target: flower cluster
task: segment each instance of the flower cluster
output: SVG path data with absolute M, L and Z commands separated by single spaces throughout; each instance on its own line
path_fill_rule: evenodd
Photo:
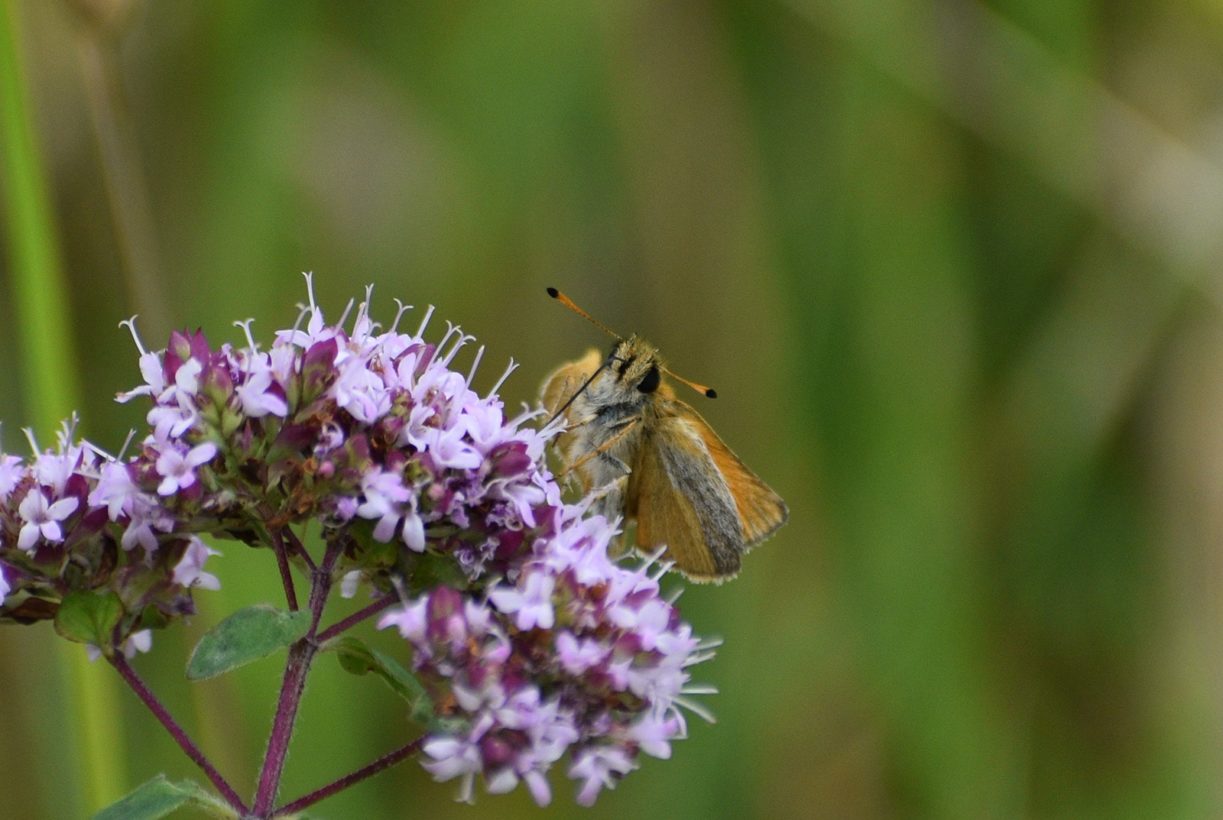
M 58 434 L 56 448 L 42 451 L 32 443 L 35 454 L 29 461 L 8 454 L 0 458 L 0 619 L 26 624 L 55 617 L 61 602 L 72 593 L 115 594 L 127 615 L 107 640 L 127 653 L 149 649 L 149 628 L 192 611 L 190 592 L 193 587 L 219 588 L 217 578 L 203 569 L 206 558 L 214 554 L 193 532 L 175 528 L 169 519 L 141 519 L 141 511 L 157 507 L 156 499 L 138 489 L 139 460 L 121 462 L 82 440 L 74 442 L 74 424 L 65 423 Z M 151 535 L 152 524 L 162 533 L 160 539 Z
M 636 766 L 639 753 L 669 758 L 671 741 L 685 736 L 685 721 L 677 706 L 701 709 L 683 696 L 704 691 L 689 685 L 688 667 L 707 657 L 709 646 L 699 643 L 673 606 L 660 597 L 657 577 L 610 563 L 606 548 L 615 531 L 601 516 L 581 517 L 580 507 L 556 508 L 552 533 L 539 537 L 513 583 L 495 586 L 482 601 L 442 587 L 383 617 L 380 626 L 395 626 L 413 647 L 415 671 L 444 709 L 444 718 L 425 744 L 426 767 L 438 780 L 461 778 L 460 798 L 471 799 L 475 774 L 481 774 L 489 793 L 508 792 L 522 779 L 540 806 L 552 799 L 545 773 L 568 751 L 570 756 L 569 776 L 579 782 L 578 802 L 587 805 Z
M 422 339 L 431 311 L 414 335 L 396 331 L 404 305 L 390 330 L 383 331 L 368 317 L 368 301 L 360 304 L 350 333 L 340 324 L 328 325 L 312 299 L 297 328 L 280 332 L 268 353 L 259 351 L 248 333 L 248 348 L 211 350 L 202 334 L 174 334 L 166 354 L 142 353 L 141 366 L 147 384 L 120 397 L 151 396 L 155 402 L 147 417 L 154 433 L 145 441 L 146 458 L 155 468 L 161 505 L 183 497 L 198 501 L 196 470 L 211 465 L 202 491 L 213 516 L 232 521 L 234 534 L 257 533 L 272 518 L 292 524 L 317 517 L 333 530 L 364 520 L 369 526 L 357 533 L 381 543 L 400 542 L 411 552 L 423 553 L 427 543 L 452 554 L 471 578 L 517 549 L 522 540 L 512 534 L 535 525 L 534 507 L 558 501 L 558 491 L 537 468 L 546 442 L 539 432 L 521 425 L 534 414 L 507 421 L 496 393 L 481 397 L 469 387 L 481 354 L 466 377 L 448 368 L 458 351 L 471 339 L 452 325 L 436 345 Z
M 416 599 L 382 621 L 397 626 L 412 650 L 414 671 L 429 690 L 435 713 L 425 745 L 426 767 L 439 779 L 461 778 L 465 798 L 480 773 L 489 792 L 506 792 L 522 780 L 541 805 L 551 798 L 545 773 L 565 754 L 584 804 L 636 766 L 640 752 L 663 758 L 686 729 L 678 705 L 691 707 L 688 667 L 709 655 L 659 591 L 658 575 L 613 564 L 606 554 L 615 527 L 583 506 L 566 505 L 543 457 L 550 431 L 527 426 L 535 411 L 508 420 L 496 391 L 514 364 L 485 396 L 470 386 L 484 348 L 464 376 L 450 366 L 471 338 L 450 324 L 439 342 L 424 341 L 432 307 L 412 334 L 398 329 L 405 305 L 387 329 L 370 319 L 367 299 L 329 325 L 312 294 L 296 325 L 261 350 L 245 321 L 246 345 L 212 347 L 202 332 L 175 332 L 163 351 L 146 351 L 134 332 L 144 384 L 119 396 L 119 401 L 148 400 L 147 425 L 129 457 L 112 457 L 87 442 L 74 443 L 67 425 L 56 449 L 26 460 L 0 455 L 0 618 L 22 622 L 53 617 L 74 591 L 105 592 L 118 602 L 117 624 L 95 641 L 102 652 L 148 650 L 149 632 L 192 610 L 191 589 L 220 587 L 204 563 L 215 554 L 200 537 L 233 538 L 320 572 L 291 528 L 317 521 L 334 562 L 324 564 L 323 577 L 350 595 L 361 581 L 386 595 L 401 579 Z

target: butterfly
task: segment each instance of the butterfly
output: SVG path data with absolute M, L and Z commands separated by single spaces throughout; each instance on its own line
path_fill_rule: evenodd
M 553 418 L 562 417 L 565 425 L 555 444 L 565 474 L 575 474 L 585 492 L 597 494 L 596 511 L 636 521 L 636 549 L 650 554 L 665 546 L 664 557 L 692 581 L 722 581 L 740 572 L 742 554 L 774 533 L 789 517 L 784 500 L 738 458 L 694 408 L 677 398 L 665 376 L 670 376 L 713 399 L 715 391 L 672 374 L 662 360 L 656 347 L 635 335 L 625 339 L 601 324 L 556 289 L 548 288 L 548 294 L 617 339 L 607 356 L 592 348 L 583 358 L 561 365 L 544 382 L 540 399 Z

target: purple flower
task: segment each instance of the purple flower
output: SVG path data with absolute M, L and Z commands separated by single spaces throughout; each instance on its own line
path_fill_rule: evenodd
M 62 495 L 69 479 L 80 465 L 82 460 L 83 454 L 80 447 L 70 447 L 63 452 L 55 453 L 42 453 L 34 460 L 32 472 L 37 483 L 50 488 L 53 495 Z
M 424 641 L 427 622 L 426 610 L 429 602 L 427 597 L 422 597 L 416 603 L 397 608 L 382 616 L 378 623 L 378 628 L 383 629 L 389 626 L 395 626 L 402 637 L 415 644 L 420 643 Z
M 203 369 L 203 363 L 193 358 L 183 363 L 175 372 L 174 387 L 180 397 L 186 399 L 192 397 L 198 392 L 200 375 Z
M 574 675 L 580 674 L 604 661 L 611 650 L 594 638 L 578 639 L 570 632 L 566 631 L 558 633 L 556 643 L 558 658 L 565 671 Z
M 139 653 L 146 653 L 150 651 L 152 644 L 152 629 L 144 629 L 133 633 L 120 644 L 120 652 L 129 660 Z M 95 661 L 103 655 L 100 648 L 93 644 L 86 644 L 86 651 L 89 661 Z
M 623 749 L 615 746 L 595 746 L 582 751 L 575 759 L 569 770 L 569 777 L 582 781 L 576 800 L 580 804 L 586 806 L 593 805 L 602 788 L 614 788 L 619 779 L 637 766 Z
M 381 378 L 366 367 L 366 363 L 359 359 L 349 359 L 345 366 L 341 368 L 333 390 L 337 405 L 351 414 L 359 421 L 368 424 L 377 420 L 389 411 L 391 402 L 390 396 Z
M 669 759 L 671 755 L 670 739 L 684 736 L 684 728 L 678 714 L 662 715 L 647 712 L 627 731 L 627 736 L 636 743 L 646 753 L 660 759 Z
M 60 522 L 69 517 L 79 506 L 79 498 L 69 497 L 50 503 L 39 487 L 34 487 L 27 494 L 17 510 L 24 523 L 20 531 L 17 545 L 20 550 L 31 551 L 40 537 L 51 543 L 57 543 L 63 540 L 63 534 Z
M 203 571 L 203 565 L 210 556 L 220 555 L 220 553 L 207 547 L 199 538 L 192 536 L 189 540 L 188 546 L 179 562 L 175 566 L 173 572 L 173 581 L 181 586 L 188 587 L 195 587 L 212 590 L 219 590 L 221 586 L 218 578 L 214 575 Z
M 159 404 L 149 411 L 146 417 L 147 422 L 153 426 L 153 438 L 163 441 L 170 438 L 177 438 L 196 425 L 199 416 L 192 397 L 179 394 L 170 389 L 170 400 L 163 404 Z
M 373 534 L 375 539 L 384 543 L 390 541 L 402 516 L 401 506 L 411 498 L 411 492 L 403 485 L 401 476 L 394 473 L 377 470 L 369 472 L 362 478 L 362 489 L 365 500 L 356 508 L 356 515 L 368 519 L 377 519 Z
M 422 746 L 422 751 L 433 760 L 422 764 L 439 782 L 457 777 L 461 778 L 461 787 L 458 799 L 462 802 L 474 803 L 474 776 L 482 769 L 482 759 L 478 742 L 480 736 L 475 732 L 467 738 L 461 738 L 444 736 L 430 739 Z
M 515 588 L 499 588 L 490 593 L 490 600 L 503 612 L 510 614 L 517 614 L 516 625 L 520 630 L 528 630 L 537 626 L 544 629 L 552 628 L 554 617 L 551 598 L 556 580 L 545 572 L 539 571 L 528 573 L 522 590 Z
M 289 410 L 284 398 L 270 391 L 275 379 L 270 363 L 266 355 L 254 359 L 246 381 L 235 389 L 235 394 L 245 415 L 252 418 L 259 418 L 269 414 L 283 418 Z
M 0 461 L 0 503 L 6 501 L 19 482 L 26 474 L 27 470 L 21 459 L 15 456 L 1 456 Z
M 110 456 L 88 442 L 71 443 L 72 424 L 66 425 L 55 449 L 27 461 L 0 454 L 0 532 L 17 533 L 16 544 L 0 545 L 0 600 L 26 590 L 50 598 L 84 588 L 114 593 L 125 608 L 106 654 L 143 652 L 152 638 L 141 627 L 192 613 L 194 589 L 218 589 L 221 581 L 206 569 L 212 537 L 237 538 L 252 546 L 280 549 L 304 526 L 326 544 L 328 577 L 349 597 L 363 584 L 384 594 L 393 587 L 413 589 L 415 597 L 384 613 L 378 626 L 396 628 L 410 654 L 413 671 L 438 709 L 422 747 L 423 767 L 439 780 L 457 781 L 461 799 L 473 799 L 477 776 L 489 793 L 509 792 L 521 783 L 540 806 L 552 801 L 549 773 L 558 768 L 576 782 L 579 802 L 589 804 L 638 765 L 641 754 L 665 758 L 686 732 L 684 710 L 707 716 L 691 696 L 708 692 L 691 683 L 692 668 L 711 655 L 659 589 L 660 567 L 618 565 L 606 553 L 616 529 L 585 502 L 567 506 L 544 458 L 552 429 L 534 429 L 539 410 L 508 419 L 495 390 L 516 366 L 512 360 L 492 391 L 481 396 L 471 387 L 483 347 L 465 376 L 452 366 L 472 338 L 450 324 L 439 342 L 425 341 L 431 307 L 413 333 L 398 330 L 405 306 L 386 329 L 370 318 L 369 299 L 349 304 L 339 322 L 327 323 L 309 285 L 309 300 L 292 329 L 279 331 L 266 351 L 260 350 L 246 321 L 244 346 L 212 345 L 201 331 L 173 333 L 165 351 L 146 351 L 133 330 L 143 384 L 119 397 L 149 401 L 134 456 Z M 44 543 L 62 544 L 61 553 L 36 549 Z
M 155 552 L 158 547 L 157 531 L 168 532 L 173 530 L 175 520 L 151 497 L 142 494 L 135 497 L 129 514 L 130 521 L 121 538 L 121 546 L 126 551 L 131 551 L 136 545 L 142 546 L 147 554 Z
M 438 780 L 459 779 L 461 799 L 470 800 L 478 773 L 490 793 L 509 791 L 522 781 L 540 805 L 552 799 L 545 773 L 568 752 L 571 757 L 570 776 L 579 782 L 578 802 L 588 804 L 636 766 L 639 753 L 668 758 L 672 742 L 687 733 L 680 706 L 701 710 L 686 697 L 704 690 L 689 686 L 689 668 L 709 655 L 661 595 L 656 579 L 639 570 L 626 569 L 607 560 L 606 549 L 615 531 L 600 517 L 583 518 L 580 507 L 554 510 L 557 531 L 534 541 L 531 561 L 512 576 L 515 582 L 491 589 L 486 604 L 473 599 L 444 587 L 384 616 L 379 626 L 395 626 L 412 647 L 414 671 L 439 700 L 451 700 L 460 711 L 450 717 L 451 730 L 432 733 L 425 748 L 432 760 L 424 765 Z
M 135 502 L 140 493 L 139 489 L 133 480 L 127 464 L 115 460 L 105 464 L 101 469 L 100 475 L 94 489 L 88 496 L 88 504 L 92 507 L 106 507 L 110 520 L 117 521 L 122 515 L 131 516 Z
M 455 428 L 451 429 L 427 428 L 425 433 L 420 439 L 422 447 L 427 450 L 434 463 L 440 467 L 461 470 L 471 470 L 481 466 L 483 459 L 479 452 L 464 441 L 465 430 Z
M 163 451 L 156 462 L 157 472 L 164 477 L 157 489 L 158 495 L 169 496 L 196 483 L 195 468 L 209 462 L 218 452 L 216 445 L 211 442 L 204 442 L 184 453 L 173 446 Z

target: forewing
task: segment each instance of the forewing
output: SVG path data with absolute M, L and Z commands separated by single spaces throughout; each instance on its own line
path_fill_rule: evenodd
M 665 415 L 646 435 L 630 480 L 628 494 L 630 511 L 637 515 L 637 548 L 648 552 L 666 544 L 667 555 L 685 575 L 697 581 L 720 580 L 734 575 L 739 571 L 744 544 L 733 499 L 717 472 L 713 460 L 696 430 L 679 417 Z

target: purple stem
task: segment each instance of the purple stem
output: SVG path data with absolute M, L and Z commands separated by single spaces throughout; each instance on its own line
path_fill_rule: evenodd
M 300 540 L 292 530 L 291 528 L 286 527 L 283 532 L 283 536 L 297 555 L 303 559 L 311 571 L 317 570 L 317 566 Z
M 241 814 L 246 812 L 246 805 L 224 778 L 215 768 L 155 696 L 122 655 L 115 655 L 109 659 L 111 663 L 135 693 L 150 710 L 190 759 L 198 765 L 228 803 Z
M 305 808 L 382 771 L 409 757 L 418 751 L 423 742 L 423 738 L 419 738 L 387 754 L 367 765 L 335 781 L 275 810 L 274 815 L 289 814 L 298 812 Z
M 319 643 L 323 643 L 332 638 L 342 633 L 356 624 L 388 608 L 399 600 L 396 596 L 388 594 L 382 598 L 337 622 L 319 634 L 318 639 Z
M 331 586 L 331 573 L 342 549 L 338 543 L 329 543 L 321 567 L 312 573 L 312 582 L 309 605 L 312 616 L 310 631 L 290 647 L 273 726 L 261 772 L 252 811 L 255 817 L 268 818 L 281 779 L 296 716 L 304 689 L 306 676 L 318 647 L 317 629 Z
M 290 610 L 297 611 L 299 608 L 293 580 L 288 562 L 285 545 L 281 532 L 273 530 L 271 534 L 273 543 L 273 547 L 285 592 L 286 600 Z

